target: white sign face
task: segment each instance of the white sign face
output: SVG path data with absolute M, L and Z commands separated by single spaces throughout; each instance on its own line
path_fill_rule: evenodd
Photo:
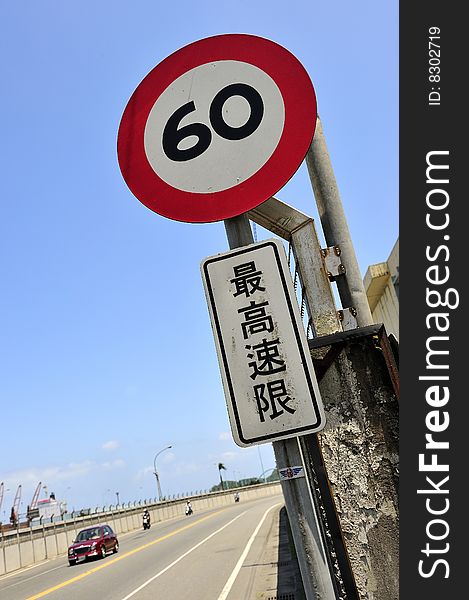
M 265 38 L 243 34 L 227 34 L 202 39 L 181 48 L 156 65 L 139 84 L 125 108 L 119 128 L 117 147 L 120 168 L 129 189 L 144 205 L 161 215 L 175 220 L 191 222 L 212 222 L 243 214 L 268 199 L 286 184 L 299 167 L 307 152 L 314 134 L 317 116 L 315 92 L 310 79 L 302 64 L 285 48 Z
M 144 143 L 147 160 L 157 175 L 175 189 L 202 194 L 218 192 L 239 185 L 256 173 L 271 157 L 278 144 L 283 131 L 285 112 L 281 93 L 273 79 L 258 67 L 239 61 L 217 61 L 198 66 L 177 78 L 160 96 L 151 109 L 145 128 Z M 186 135 L 179 133 L 185 125 L 190 125 Z M 176 116 L 177 124 L 171 125 L 177 108 L 181 112 Z M 225 129 L 230 138 L 216 133 L 217 128 L 223 135 Z M 171 136 L 177 134 L 176 140 L 172 142 Z M 190 124 L 195 122 L 199 123 L 191 129 Z M 187 98 L 190 93 L 191 102 L 187 104 Z M 208 139 L 204 144 L 204 133 Z
M 324 412 L 295 293 L 282 242 L 272 239 L 204 259 L 201 268 L 217 350 L 233 437 L 238 446 L 245 446 L 283 439 L 318 431 L 325 426 Z

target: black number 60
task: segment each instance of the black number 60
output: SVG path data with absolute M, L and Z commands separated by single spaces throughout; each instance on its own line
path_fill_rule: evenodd
M 209 120 L 214 131 L 220 136 L 228 140 L 241 140 L 252 134 L 259 126 L 262 120 L 264 112 L 264 104 L 261 96 L 253 87 L 242 83 L 234 83 L 225 87 L 216 94 L 209 108 Z M 212 133 L 209 127 L 202 123 L 194 123 L 178 128 L 179 123 L 187 115 L 196 110 L 195 101 L 190 101 L 176 110 L 168 120 L 163 131 L 162 140 L 163 151 L 170 160 L 181 162 L 190 160 L 199 156 L 209 148 L 212 138 Z M 250 115 L 246 123 L 238 127 L 233 127 L 227 124 L 223 117 L 222 109 L 226 101 L 233 96 L 241 96 L 250 104 Z M 183 149 L 178 148 L 181 141 L 190 136 L 194 136 L 198 138 L 196 143 L 189 148 Z

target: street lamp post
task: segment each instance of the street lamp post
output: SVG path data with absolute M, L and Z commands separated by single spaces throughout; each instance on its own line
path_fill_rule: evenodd
M 263 464 L 262 459 L 261 452 L 258 444 L 257 448 L 260 462 L 261 468 L 263 474 L 265 473 Z M 264 483 L 266 482 L 265 475 L 264 477 Z
M 173 447 L 171 445 L 164 448 L 157 453 L 154 458 L 154 474 L 156 479 L 158 494 L 158 498 L 161 502 L 162 497 L 162 493 L 160 483 L 159 475 L 156 466 L 156 460 L 159 455 L 166 450 L 167 450 Z

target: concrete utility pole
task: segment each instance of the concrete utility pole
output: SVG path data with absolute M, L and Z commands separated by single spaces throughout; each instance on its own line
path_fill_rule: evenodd
M 336 596 L 321 535 L 320 528 L 306 477 L 282 481 L 282 487 L 297 555 L 304 588 L 307 600 L 335 600 Z M 231 249 L 254 243 L 252 232 L 247 215 L 243 214 L 224 221 L 228 241 Z M 295 465 L 303 464 L 298 438 L 292 438 L 285 440 L 273 442 L 277 465 L 279 469 Z
M 248 213 L 249 217 L 255 222 L 276 234 L 291 244 L 301 285 L 302 293 L 313 330 L 316 338 L 341 332 L 342 328 L 313 219 L 305 214 L 275 198 L 271 198 Z M 313 467 L 312 453 L 316 458 L 320 453 L 318 433 L 298 437 L 309 487 L 316 506 L 316 514 L 321 514 L 320 525 L 323 532 L 323 541 L 328 547 L 328 556 L 330 563 L 330 570 L 333 574 L 338 590 L 337 596 L 355 600 L 359 598 L 341 530 L 340 524 L 330 491 L 330 486 L 321 464 L 319 471 Z M 319 381 L 321 396 L 324 392 L 323 387 Z M 325 402 L 326 416 L 329 408 Z
M 321 456 L 328 474 L 336 503 L 340 508 L 340 520 L 359 596 L 363 600 L 395 600 L 399 593 L 399 515 L 397 482 L 398 462 L 398 415 L 397 390 L 391 383 L 389 360 L 386 367 L 383 363 L 387 340 L 385 335 L 377 352 L 373 340 L 345 344 L 319 384 L 329 425 L 318 436 Z M 358 328 L 371 325 L 373 321 L 319 117 L 315 134 L 306 158 L 307 165 L 327 245 L 340 248 L 340 258 L 346 272 L 335 278 L 343 308 L 355 308 Z M 304 447 L 305 457 L 311 456 L 308 447 Z M 324 329 L 319 335 L 328 334 Z
M 326 414 L 326 427 L 320 433 L 299 438 L 306 472 L 314 495 L 315 479 L 321 487 L 319 497 L 327 502 L 331 489 L 336 509 L 330 503 L 320 507 L 319 514 L 326 508 L 329 528 L 338 520 L 345 546 L 344 553 L 335 535 L 334 549 L 342 580 L 339 584 L 344 590 L 346 599 L 375 600 L 395 600 L 398 596 L 398 506 L 397 483 L 398 445 L 398 416 L 397 391 L 392 380 L 394 376 L 386 365 L 386 336 L 380 342 L 377 335 L 366 335 L 369 307 L 360 308 L 366 298 L 357 268 L 335 274 L 343 307 L 358 306 L 357 317 L 360 325 L 348 343 L 339 321 L 328 276 L 329 267 L 322 257 L 312 218 L 272 197 L 248 213 L 250 219 L 291 243 L 308 311 L 315 335 L 315 348 L 312 352 L 313 360 L 320 361 L 325 358 L 327 363 L 322 367 L 319 386 Z M 307 157 L 321 186 L 315 186 L 317 195 L 324 189 L 333 205 L 340 202 L 334 178 L 331 182 L 318 164 L 312 164 L 311 149 Z M 333 226 L 326 243 L 335 246 L 338 239 L 345 243 L 343 227 Z M 334 219 L 330 218 L 323 198 L 318 201 L 325 225 Z M 321 159 L 333 177 L 322 139 Z M 342 205 L 330 209 L 343 216 Z M 338 228 L 342 237 L 331 237 Z M 352 247 L 352 257 L 347 264 L 356 261 Z M 323 485 L 321 473 L 326 474 L 327 480 Z M 341 251 L 340 262 L 346 262 Z M 360 339 L 360 330 L 366 330 Z M 327 535 L 327 545 L 332 540 Z

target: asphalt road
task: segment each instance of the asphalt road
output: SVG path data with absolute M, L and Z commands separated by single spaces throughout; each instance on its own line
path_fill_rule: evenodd
M 262 566 L 267 547 L 276 536 L 272 529 L 275 516 L 283 504 L 283 495 L 278 495 L 251 501 L 235 503 L 226 507 L 199 512 L 187 517 L 182 515 L 171 520 L 153 524 L 149 531 L 140 530 L 119 536 L 120 548 L 118 554 L 111 554 L 103 559 L 88 561 L 69 567 L 66 555 L 0 578 L 0 599 L 5 600 L 35 600 L 43 597 L 49 600 L 131 600 L 253 600 L 259 595 L 255 585 L 260 581 L 257 572 Z

